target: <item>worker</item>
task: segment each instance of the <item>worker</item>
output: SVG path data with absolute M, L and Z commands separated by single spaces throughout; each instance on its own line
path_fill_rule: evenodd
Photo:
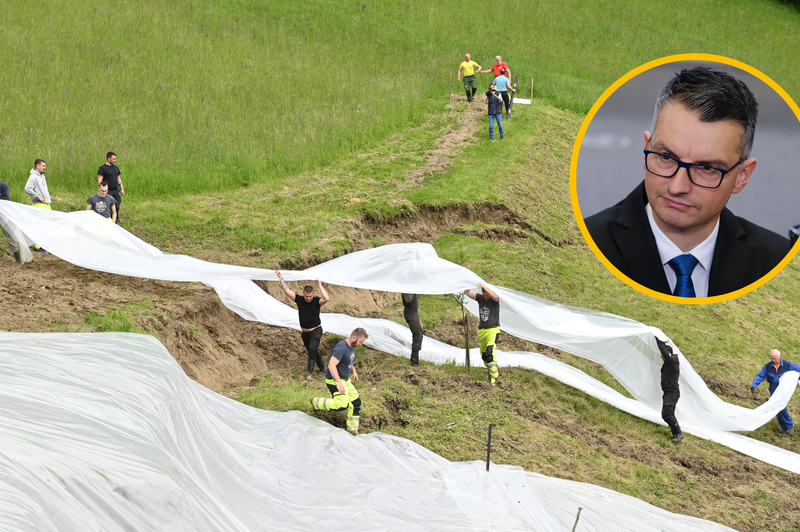
M 471 290 L 465 290 L 464 294 L 477 301 L 479 308 L 479 323 L 478 334 L 481 357 L 487 369 L 490 385 L 495 386 L 499 373 L 497 365 L 498 357 L 495 351 L 497 340 L 500 330 L 499 309 L 500 311 L 499 298 L 486 284 L 482 283 L 478 286 L 482 289 L 482 294 L 477 294 Z
M 297 304 L 301 331 L 301 337 L 308 355 L 307 372 L 307 381 L 312 379 L 315 363 L 320 374 L 324 371 L 324 363 L 319 350 L 320 343 L 323 333 L 320 316 L 321 307 L 331 299 L 324 288 L 320 279 L 316 279 L 322 297 L 316 297 L 312 285 L 305 286 L 302 296 L 294 293 L 285 282 L 280 272 L 276 271 L 283 290 L 289 299 Z
M 404 318 L 407 323 L 412 334 L 412 338 L 410 362 L 412 367 L 419 367 L 419 354 L 423 338 L 423 332 L 420 320 L 418 306 L 418 296 L 415 294 L 404 294 L 401 295 L 404 307 Z
M 751 385 L 751 393 L 755 401 L 756 397 L 756 388 L 766 379 L 769 384 L 769 393 L 772 395 L 779 385 L 780 379 L 786 372 L 793 371 L 800 372 L 800 366 L 797 365 L 781 358 L 781 352 L 777 349 L 772 349 L 770 355 L 771 361 L 764 365 L 754 379 Z M 788 412 L 788 406 L 777 414 L 776 418 L 783 433 L 789 436 L 793 431 L 793 421 Z

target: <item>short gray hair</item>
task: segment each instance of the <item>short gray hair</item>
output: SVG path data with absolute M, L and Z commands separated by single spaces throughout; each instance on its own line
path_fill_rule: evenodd
M 755 97 L 746 84 L 728 72 L 713 69 L 706 66 L 698 66 L 690 69 L 684 69 L 663 86 L 659 92 L 655 106 L 652 127 L 654 134 L 659 113 L 667 102 L 680 103 L 690 110 L 698 112 L 702 122 L 712 122 L 731 120 L 741 124 L 743 135 L 739 150 L 743 159 L 749 158 L 754 139 L 758 110 L 758 104 Z

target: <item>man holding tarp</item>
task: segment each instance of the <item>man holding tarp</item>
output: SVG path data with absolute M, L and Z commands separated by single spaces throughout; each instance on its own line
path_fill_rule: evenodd
M 800 372 L 800 367 L 796 364 L 781 359 L 781 354 L 779 350 L 773 349 L 770 355 L 771 361 L 765 365 L 755 377 L 751 386 L 751 393 L 754 399 L 756 398 L 756 388 L 766 379 L 769 384 L 769 391 L 772 395 L 779 385 L 781 376 L 787 372 L 792 371 Z M 788 407 L 782 410 L 777 414 L 776 418 L 784 434 L 789 435 L 793 432 L 793 421 L 788 412 Z
M 324 369 L 322 357 L 319 351 L 319 347 L 323 333 L 320 316 L 321 306 L 327 303 L 330 299 L 320 280 L 316 280 L 321 293 L 322 297 L 316 297 L 312 286 L 308 285 L 304 287 L 303 295 L 295 294 L 287 285 L 280 272 L 276 271 L 283 290 L 287 297 L 297 304 L 301 331 L 301 337 L 308 354 L 307 379 L 311 379 L 315 363 L 318 367 L 320 374 Z
M 661 385 L 663 394 L 662 405 L 662 418 L 668 425 L 672 433 L 672 442 L 677 443 L 685 438 L 674 414 L 677 402 L 680 397 L 679 379 L 680 375 L 680 367 L 678 354 L 674 352 L 670 345 L 656 338 L 657 345 L 661 354 L 663 362 L 661 370 Z
M 417 294 L 403 294 L 401 295 L 404 307 L 404 318 L 407 323 L 412 334 L 412 339 L 410 361 L 411 366 L 415 367 L 419 366 L 419 354 L 421 347 L 423 337 L 423 333 L 419 315 L 418 298 Z
M 23 263 L 21 258 L 19 245 L 16 241 L 10 234 L 3 230 L 4 235 L 15 258 L 15 266 L 21 266 Z M 4 182 L 0 182 L 0 200 L 10 201 L 10 195 L 8 185 Z
M 368 337 L 366 331 L 362 328 L 355 328 L 350 336 L 336 344 L 332 351 L 326 374 L 326 384 L 332 396 L 332 399 L 317 397 L 310 399 L 313 410 L 340 411 L 347 410 L 347 416 L 346 425 L 347 431 L 354 435 L 358 434 L 360 418 L 361 400 L 354 386 L 358 381 L 358 376 L 355 365 L 355 348 L 361 346 Z
M 494 387 L 499 375 L 497 364 L 498 359 L 495 350 L 497 339 L 500 332 L 499 309 L 499 297 L 482 282 L 479 286 L 482 290 L 482 294 L 477 294 L 470 290 L 465 290 L 464 294 L 477 301 L 479 308 L 479 322 L 478 335 L 482 360 L 487 368 L 490 384 Z

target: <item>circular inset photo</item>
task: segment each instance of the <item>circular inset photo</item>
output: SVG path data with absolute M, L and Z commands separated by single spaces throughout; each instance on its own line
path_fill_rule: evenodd
M 750 66 L 722 57 L 703 54 L 687 54 L 654 61 L 632 71 L 609 88 L 593 107 L 581 127 L 572 156 L 571 189 L 573 208 L 582 233 L 596 255 L 613 274 L 637 290 L 662 300 L 693 304 L 723 301 L 747 293 L 774 277 L 791 259 L 800 245 L 796 244 L 800 215 L 796 206 L 800 191 L 795 162 L 800 150 L 800 109 L 774 81 Z

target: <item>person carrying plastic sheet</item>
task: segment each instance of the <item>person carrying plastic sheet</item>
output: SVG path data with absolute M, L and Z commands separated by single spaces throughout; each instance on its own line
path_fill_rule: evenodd
M 465 290 L 464 294 L 477 301 L 479 308 L 479 322 L 478 335 L 482 360 L 487 368 L 490 384 L 494 386 L 499 376 L 497 363 L 498 359 L 495 351 L 497 340 L 500 330 L 499 309 L 500 311 L 499 297 L 483 283 L 479 285 L 483 294 L 477 294 L 470 290 Z
M 19 245 L 16 241 L 10 234 L 3 230 L 4 235 L 15 258 L 15 266 L 21 266 L 23 263 L 21 258 Z M 8 185 L 4 182 L 0 182 L 0 200 L 10 201 L 10 195 Z
M 349 337 L 337 343 L 332 350 L 326 374 L 326 384 L 333 398 L 315 397 L 311 399 L 311 405 L 314 410 L 335 411 L 347 410 L 346 430 L 356 436 L 359 430 L 361 400 L 354 385 L 359 380 L 355 364 L 355 348 L 361 346 L 368 337 L 366 331 L 362 328 L 355 328 Z
M 403 293 L 402 298 L 404 309 L 404 318 L 407 323 L 412 334 L 412 340 L 410 362 L 411 366 L 415 367 L 419 367 L 419 353 L 423 338 L 423 331 L 421 325 L 418 308 L 418 296 L 415 294 L 407 294 Z
M 322 356 L 319 352 L 319 347 L 323 332 L 320 317 L 321 306 L 327 303 L 330 299 L 320 280 L 316 278 L 322 297 L 315 297 L 313 286 L 309 285 L 304 287 L 303 295 L 295 294 L 287 285 L 280 272 L 276 271 L 284 292 L 291 300 L 297 304 L 301 331 L 301 337 L 308 354 L 307 379 L 311 380 L 315 363 L 320 374 L 324 371 L 324 364 Z
M 662 418 L 668 425 L 672 433 L 672 442 L 677 443 L 684 439 L 684 435 L 674 414 L 677 403 L 680 397 L 679 379 L 680 375 L 680 367 L 678 354 L 673 352 L 671 346 L 656 338 L 657 345 L 660 351 L 663 362 L 661 370 L 661 386 L 663 394 L 662 405 Z
M 766 379 L 769 384 L 769 390 L 771 396 L 777 388 L 781 377 L 781 376 L 790 371 L 795 371 L 800 372 L 800 366 L 785 360 L 782 360 L 780 351 L 774 348 L 770 354 L 771 361 L 764 365 L 754 379 L 751 386 L 751 393 L 754 399 L 756 399 L 756 388 Z M 788 412 L 788 407 L 782 410 L 777 414 L 776 418 L 784 434 L 789 435 L 793 432 L 793 421 Z
M 51 210 L 51 199 L 48 188 L 46 179 L 44 173 L 46 170 L 46 162 L 41 159 L 35 159 L 34 168 L 30 170 L 29 178 L 25 186 L 25 192 L 31 196 L 33 206 L 41 209 Z M 45 253 L 47 252 L 36 243 L 33 249 L 38 252 Z

